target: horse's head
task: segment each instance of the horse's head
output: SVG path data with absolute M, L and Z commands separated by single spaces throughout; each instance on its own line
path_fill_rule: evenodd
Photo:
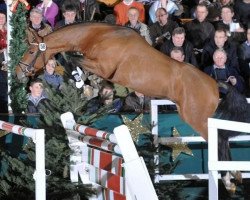
M 45 63 L 44 53 L 46 49 L 46 45 L 47 44 L 43 43 L 43 39 L 37 35 L 38 34 L 33 33 L 34 37 L 34 41 L 33 42 L 29 44 L 29 48 L 28 49 L 24 54 L 21 60 L 16 68 L 16 73 L 18 80 L 23 81 L 25 81 L 26 80 L 28 76 L 32 76 L 35 74 L 44 67 Z

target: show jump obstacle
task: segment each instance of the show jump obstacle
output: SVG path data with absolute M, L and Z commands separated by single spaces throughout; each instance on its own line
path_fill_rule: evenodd
M 72 182 L 78 182 L 78 175 L 84 184 L 91 184 L 96 188 L 97 194 L 89 199 L 93 200 L 96 199 L 100 200 L 104 199 L 111 200 L 156 200 L 158 199 L 143 159 L 144 158 L 139 157 L 128 129 L 125 125 L 118 126 L 114 129 L 114 133 L 110 133 L 82 125 L 76 123 L 72 113 L 68 112 L 61 115 L 61 120 L 63 125 L 66 130 L 68 136 L 70 148 L 74 151 L 71 157 L 71 170 L 70 174 Z
M 209 118 L 208 121 L 208 132 L 209 130 L 208 139 L 208 174 L 181 174 L 159 175 L 156 173 L 154 182 L 158 183 L 162 181 L 175 180 L 196 180 L 207 179 L 209 182 L 209 200 L 219 200 L 218 185 L 218 178 L 221 178 L 218 171 L 233 171 L 235 170 L 247 172 L 249 173 L 242 173 L 242 178 L 250 178 L 250 161 L 218 161 L 218 129 L 238 131 L 244 133 L 250 133 L 250 124 L 246 123 L 236 122 L 224 120 Z M 174 105 L 174 103 L 168 100 L 151 100 L 151 123 L 154 124 L 152 129 L 152 133 L 155 137 L 156 145 L 160 144 L 179 142 L 181 143 L 186 142 L 194 142 L 192 143 L 206 142 L 203 138 L 199 136 L 174 137 L 166 137 L 158 138 L 158 105 Z M 230 141 L 250 141 L 250 135 L 241 135 L 230 139 Z M 248 103 L 250 103 L 250 99 L 247 99 Z
M 26 136 L 32 139 L 35 144 L 36 156 L 36 170 L 34 173 L 33 177 L 35 180 L 36 200 L 45 200 L 46 198 L 46 190 L 45 169 L 45 133 L 44 129 L 35 129 L 24 127 L 6 122 L 0 120 L 0 129 L 19 135 Z

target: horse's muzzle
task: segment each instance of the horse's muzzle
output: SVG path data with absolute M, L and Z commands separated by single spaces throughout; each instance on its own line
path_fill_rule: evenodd
M 27 76 L 26 75 L 23 71 L 21 67 L 20 66 L 19 64 L 16 68 L 16 74 L 18 81 L 22 83 L 26 83 L 28 80 Z

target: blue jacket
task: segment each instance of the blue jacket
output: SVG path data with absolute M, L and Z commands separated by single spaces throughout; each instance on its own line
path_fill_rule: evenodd
M 52 75 L 48 73 L 45 71 L 43 75 L 39 76 L 39 78 L 40 78 L 45 81 L 47 81 L 45 82 L 53 87 L 53 88 L 58 89 L 59 89 L 60 85 L 62 84 L 63 80 L 62 76 L 54 73 L 53 75 L 52 73 Z
M 44 104 L 46 100 L 47 101 L 49 100 L 43 95 L 37 98 L 32 97 L 29 93 L 28 95 L 28 105 L 27 109 L 28 113 L 39 113 L 39 111 L 41 104 Z
M 204 46 L 202 54 L 201 63 L 201 68 L 204 69 L 204 68 L 213 64 L 213 55 L 216 49 L 218 49 L 214 41 L 214 39 L 211 40 L 211 41 Z M 235 45 L 234 44 L 227 41 L 226 41 L 223 48 L 226 51 L 227 55 L 227 60 L 226 65 L 232 67 L 233 67 L 238 70 L 239 70 L 239 66 L 237 53 L 237 49 Z
M 214 66 L 213 65 L 206 67 L 204 70 L 204 72 L 213 78 L 217 81 L 225 81 L 227 80 L 229 76 L 234 76 L 237 80 L 237 82 L 235 86 L 238 91 L 242 93 L 244 92 L 245 88 L 245 84 L 243 78 L 241 77 L 236 69 L 232 67 L 230 67 L 226 65 L 225 69 L 214 69 Z

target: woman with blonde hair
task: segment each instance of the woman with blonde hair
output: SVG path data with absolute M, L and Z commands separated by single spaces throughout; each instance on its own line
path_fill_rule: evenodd
M 46 65 L 45 64 L 45 69 L 44 74 L 40 75 L 39 78 L 46 82 L 46 83 L 50 85 L 54 88 L 57 89 L 61 89 L 62 84 L 63 80 L 62 76 L 56 73 L 55 74 L 55 69 L 57 65 L 56 60 L 54 59 L 49 59 Z

